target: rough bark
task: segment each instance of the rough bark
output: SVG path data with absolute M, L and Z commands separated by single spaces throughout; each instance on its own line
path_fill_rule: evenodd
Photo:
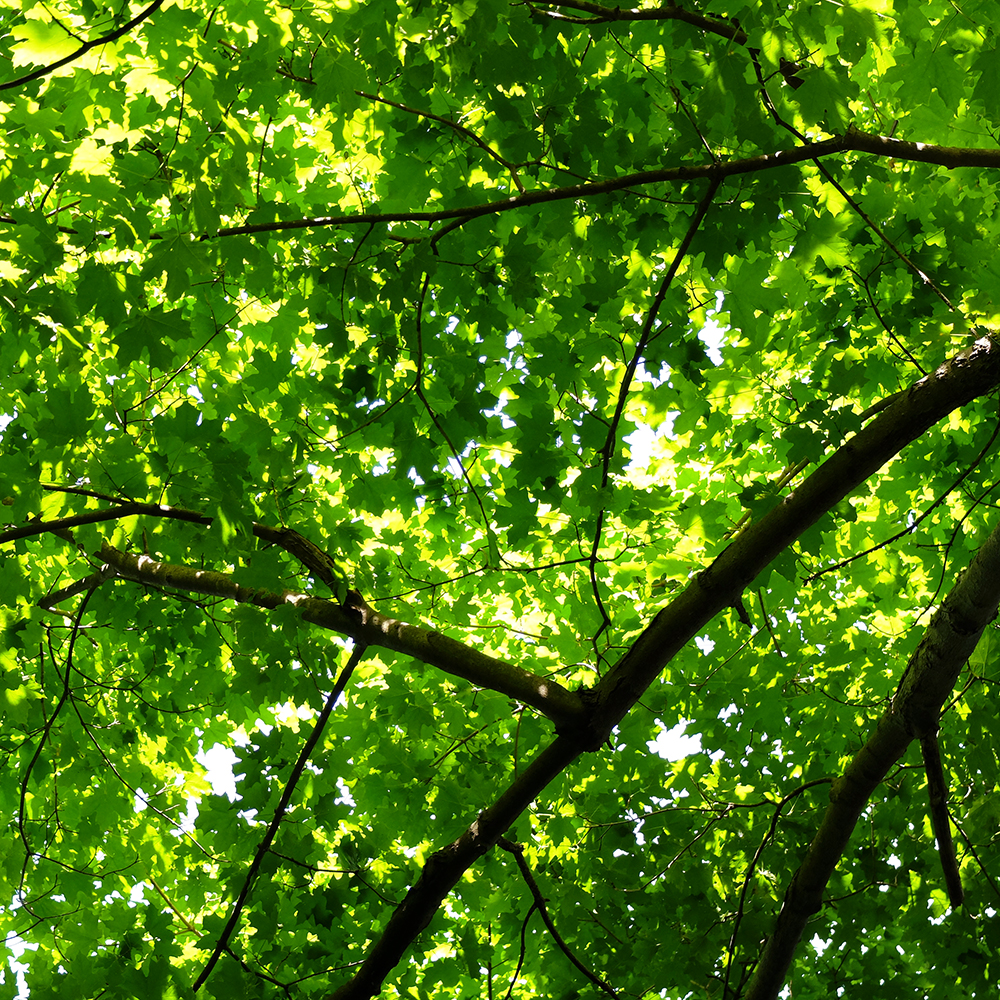
M 802 485 L 742 534 L 656 617 L 597 688 L 592 745 L 600 745 L 672 657 L 718 612 L 736 604 L 741 594 L 775 557 L 829 510 L 855 490 L 903 448 L 948 413 L 993 388 L 1000 379 L 1000 345 L 984 337 L 899 394 L 870 423 L 833 453 Z

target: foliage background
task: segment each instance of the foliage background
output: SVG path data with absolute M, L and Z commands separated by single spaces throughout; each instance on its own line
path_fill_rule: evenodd
M 169 563 L 229 573 L 240 585 L 342 598 L 348 581 L 382 614 L 430 627 L 575 690 L 597 683 L 674 593 L 860 425 L 867 411 L 997 324 L 996 166 L 947 166 L 852 151 L 782 163 L 773 152 L 855 132 L 994 152 L 1000 119 L 996 6 L 990 2 L 718 3 L 633 12 L 586 3 L 161 3 L 115 10 L 82 0 L 43 5 L 23 0 L 3 12 L 0 296 L 4 522 L 54 527 L 6 542 L 0 588 L 5 620 L 3 923 L 25 942 L 31 997 L 187 996 L 218 938 L 314 717 L 347 655 L 330 634 L 277 611 L 117 580 L 53 605 L 51 597 L 100 566 L 102 542 Z M 671 661 L 601 750 L 582 757 L 548 786 L 512 828 L 567 946 L 624 996 L 721 996 L 742 991 L 838 774 L 884 710 L 934 608 L 994 523 L 996 398 L 981 397 L 923 435 L 751 583 L 742 615 L 733 607 Z M 327 995 L 355 971 L 432 851 L 454 840 L 551 740 L 552 724 L 524 704 L 384 649 L 369 648 L 300 783 L 224 957 L 200 992 L 210 996 Z M 948 913 L 916 755 L 899 764 L 872 801 L 799 952 L 789 985 L 803 999 L 871 988 L 881 997 L 991 996 L 997 976 L 997 667 L 987 632 L 941 725 L 967 903 Z M 496 849 L 468 872 L 386 983 L 385 996 L 581 996 L 597 990 L 554 944 L 511 853 Z M 252 522 L 293 527 L 330 554 L 339 574 L 326 582 L 253 534 Z M 217 743 L 238 746 L 238 804 L 210 792 L 196 753 Z M 127 499 L 202 512 L 208 524 L 144 512 L 62 526 L 57 519 L 112 509 Z M 702 750 L 668 762 L 651 743 L 683 721 Z M 708 205 L 707 166 L 758 163 L 728 174 Z M 682 258 L 678 251 L 701 205 L 706 215 Z M 723 331 L 718 354 L 705 348 L 706 323 Z

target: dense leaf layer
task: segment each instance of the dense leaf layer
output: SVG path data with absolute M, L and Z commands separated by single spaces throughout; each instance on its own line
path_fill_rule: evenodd
M 874 733 L 935 610 L 994 527 L 997 354 L 1000 10 L 991 2 L 741 3 L 625 9 L 592 3 L 435 2 L 168 4 L 104 11 L 85 1 L 19 2 L 1 14 L 0 501 L 5 849 L 0 910 L 33 997 L 276 996 L 701 996 L 774 995 L 766 940 L 829 804 L 831 786 Z M 943 757 L 966 903 L 950 913 L 917 750 L 890 766 L 861 813 L 788 974 L 796 998 L 839 994 L 993 996 L 1000 962 L 996 789 L 999 736 L 991 626 L 964 667 L 953 696 L 935 690 Z M 334 633 L 369 644 L 306 767 L 296 763 L 347 655 Z M 236 802 L 211 787 L 200 753 L 218 744 L 235 750 Z M 684 750 L 660 737 L 682 722 L 699 743 Z

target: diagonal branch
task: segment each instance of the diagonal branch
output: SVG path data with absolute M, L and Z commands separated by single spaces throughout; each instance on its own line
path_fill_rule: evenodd
M 79 48 L 69 55 L 53 63 L 35 70 L 25 76 L 0 84 L 0 91 L 20 86 L 42 77 L 80 58 L 93 48 L 108 44 L 115 41 L 131 31 L 135 27 L 147 19 L 158 9 L 162 6 L 165 0 L 154 0 L 144 10 L 125 24 L 111 32 L 94 40 L 83 42 Z
M 605 489 L 609 483 L 611 461 L 617 446 L 617 433 L 636 371 L 645 354 L 660 307 L 720 186 L 721 180 L 713 175 L 704 195 L 698 205 L 671 263 L 663 277 L 650 305 L 637 343 L 622 378 L 615 409 L 604 444 L 598 453 L 601 458 L 601 490 Z M 601 615 L 602 625 L 591 641 L 596 650 L 598 638 L 612 624 L 600 595 L 596 570 L 606 510 L 602 507 L 598 514 L 589 561 L 589 570 L 591 585 L 597 607 Z
M 203 970 L 194 983 L 193 990 L 197 991 L 207 979 L 222 953 L 227 948 L 229 940 L 236 927 L 247 897 L 259 872 L 260 866 L 272 843 L 290 802 L 296 786 L 337 702 L 344 690 L 353 672 L 365 654 L 366 646 L 362 643 L 357 643 L 346 665 L 340 673 L 308 738 L 302 748 L 283 791 L 273 817 L 260 843 L 249 867 L 242 887 L 238 895 L 229 918 Z
M 534 674 L 518 666 L 491 656 L 439 632 L 402 622 L 373 610 L 356 591 L 349 591 L 344 604 L 289 591 L 280 593 L 241 586 L 226 574 L 159 562 L 148 557 L 122 552 L 105 542 L 98 556 L 123 578 L 155 587 L 181 590 L 230 600 L 272 610 L 285 606 L 293 606 L 305 621 L 350 637 L 360 643 L 399 652 L 481 687 L 498 691 L 534 708 L 546 715 L 561 729 L 579 725 L 585 714 L 581 698 L 554 681 Z
M 767 845 L 775 838 L 778 821 L 785 806 L 795 798 L 809 789 L 821 784 L 828 783 L 830 779 L 822 778 L 805 783 L 783 797 L 775 806 L 769 827 L 757 848 L 747 868 L 739 896 L 736 913 L 727 951 L 726 971 L 722 994 L 723 998 L 729 997 L 731 993 L 729 983 L 736 951 L 736 941 L 744 913 L 746 899 L 759 861 Z
M 549 913 L 546 901 L 524 857 L 524 846 L 501 836 L 498 841 L 498 845 L 513 855 L 520 871 L 532 895 L 535 907 L 539 912 L 555 943 L 579 971 L 604 992 L 613 997 L 618 995 L 612 987 L 581 962 L 565 942 L 559 933 Z
M 835 451 L 801 486 L 740 535 L 657 615 L 615 667 L 601 681 L 595 691 L 594 731 L 588 742 L 591 747 L 599 746 L 670 660 L 718 612 L 733 605 L 773 559 L 826 512 L 849 495 L 908 444 L 954 409 L 1000 386 L 1000 343 L 987 336 L 978 340 L 900 394 L 866 426 Z
M 639 338 L 632 356 L 628 363 L 619 388 L 618 398 L 605 443 L 599 452 L 602 462 L 602 487 L 607 485 L 610 475 L 610 463 L 616 447 L 617 433 L 635 373 L 648 345 L 660 307 L 686 255 L 720 185 L 722 179 L 712 176 L 708 187 L 691 218 L 689 225 L 668 269 L 664 275 L 647 312 Z
M 498 163 L 510 172 L 514 185 L 520 192 L 524 193 L 524 187 L 517 174 L 516 165 L 507 160 L 488 143 L 470 128 L 452 120 L 423 109 L 414 108 L 385 98 L 378 95 L 356 90 L 356 94 L 368 100 L 396 108 L 405 112 L 437 122 L 454 130 L 470 139 Z
M 442 436 L 470 491 L 478 506 L 483 519 L 483 526 L 488 545 L 489 563 L 490 567 L 499 565 L 499 550 L 495 532 L 479 491 L 476 488 L 458 450 L 453 443 L 437 413 L 428 400 L 424 391 L 425 373 L 425 358 L 423 346 L 423 313 L 430 276 L 426 271 L 422 278 L 420 294 L 415 314 L 416 360 L 416 371 L 414 383 L 414 391 L 435 427 Z
M 915 532 L 916 528 L 950 496 L 974 470 L 978 469 L 1000 432 L 1000 422 L 998 422 L 988 440 L 976 458 L 963 471 L 950 486 L 945 489 L 932 503 L 901 530 L 884 540 L 822 569 L 816 571 L 805 578 L 804 583 L 810 583 L 821 576 L 841 569 L 853 562 L 891 545 L 900 539 Z
M 384 980 L 400 960 L 418 934 L 427 926 L 440 904 L 469 868 L 492 848 L 530 802 L 581 754 L 579 743 L 561 735 L 544 749 L 496 800 L 480 814 L 457 840 L 428 856 L 419 877 L 392 915 L 363 963 L 352 978 L 331 994 L 326 1000 L 367 1000 L 380 992 Z
M 109 578 L 107 574 L 100 574 L 100 578 L 90 583 L 85 596 L 81 602 L 74 617 L 69 647 L 66 658 L 62 689 L 55 706 L 43 725 L 38 743 L 24 770 L 21 782 L 17 821 L 19 833 L 25 848 L 25 866 L 36 851 L 29 843 L 25 827 L 27 812 L 28 789 L 32 773 L 51 734 L 53 726 L 60 712 L 70 698 L 70 678 L 72 671 L 72 660 L 76 641 L 80 633 L 80 625 L 83 614 L 93 594 L 102 581 Z M 22 885 L 24 878 L 24 868 L 22 868 Z
M 932 620 L 912 656 L 889 709 L 882 716 L 868 740 L 830 790 L 830 803 L 817 833 L 788 888 L 772 934 L 765 945 L 744 1000 L 772 1000 L 778 996 L 807 920 L 821 908 L 825 887 L 848 842 L 855 825 L 875 789 L 914 739 L 922 740 L 935 733 L 940 710 L 986 626 L 996 617 L 1000 598 L 1000 526 L 992 532 Z M 949 878 L 949 891 L 956 891 Z
M 482 811 L 459 838 L 428 857 L 420 876 L 388 921 L 358 972 L 331 995 L 329 1000 L 367 1000 L 380 992 L 383 982 L 465 872 L 491 848 L 547 785 L 587 750 L 599 750 L 612 729 L 644 693 L 670 659 L 720 611 L 729 606 L 766 566 L 823 514 L 863 482 L 905 446 L 953 410 L 1000 385 L 1000 345 L 985 337 L 897 396 L 870 424 L 842 446 L 790 496 L 751 526 L 657 616 L 612 671 L 586 697 L 592 708 L 588 727 L 559 736 L 535 758 L 490 807 Z M 938 710 L 946 694 L 931 690 L 924 671 L 917 672 L 918 687 L 901 702 L 911 712 L 930 695 Z M 900 692 L 907 690 L 905 677 Z
M 815 165 L 826 181 L 834 187 L 866 225 L 897 257 L 933 291 L 950 310 L 954 311 L 955 307 L 930 276 L 920 269 L 889 237 L 884 231 L 864 210 L 858 202 L 837 180 L 824 164 L 816 160 Z M 749 51 L 765 109 L 779 127 L 783 128 L 801 141 L 807 141 L 803 133 L 781 116 L 769 95 L 758 56 L 758 50 L 750 49 Z

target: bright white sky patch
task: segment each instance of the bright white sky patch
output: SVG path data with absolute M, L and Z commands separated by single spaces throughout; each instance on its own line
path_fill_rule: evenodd
M 686 736 L 687 722 L 680 722 L 669 730 L 661 728 L 655 739 L 647 742 L 650 751 L 657 754 L 667 761 L 676 761 L 701 751 L 702 747 L 700 735 Z M 657 719 L 658 725 L 664 725 Z

